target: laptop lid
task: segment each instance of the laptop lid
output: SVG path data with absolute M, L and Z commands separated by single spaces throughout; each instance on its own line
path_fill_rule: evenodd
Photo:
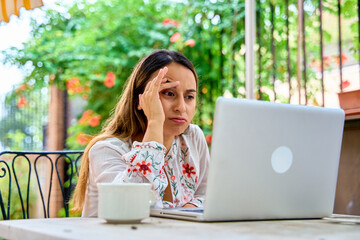
M 209 221 L 262 219 L 311 218 L 319 218 L 330 215 L 333 210 L 341 145 L 344 121 L 344 110 L 285 104 L 220 97 L 216 104 L 211 151 L 211 159 L 204 212 L 204 219 Z

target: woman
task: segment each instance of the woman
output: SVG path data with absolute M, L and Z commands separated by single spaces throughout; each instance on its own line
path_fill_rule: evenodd
M 97 183 L 104 182 L 133 182 L 137 183 L 148 182 L 152 183 L 156 201 L 154 207 L 159 208 L 184 207 L 199 207 L 203 205 L 206 186 L 209 157 L 208 149 L 204 135 L 199 127 L 191 123 L 195 113 L 198 79 L 194 68 L 190 61 L 180 53 L 164 50 L 157 50 L 144 58 L 136 66 L 127 83 L 122 96 L 116 107 L 114 114 L 107 122 L 101 134 L 93 139 L 86 148 L 82 159 L 80 175 L 73 199 L 75 211 L 82 211 L 82 216 L 97 216 L 97 204 L 98 194 Z

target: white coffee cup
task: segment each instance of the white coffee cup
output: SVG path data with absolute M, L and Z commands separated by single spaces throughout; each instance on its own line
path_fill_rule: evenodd
M 154 196 L 152 191 L 151 184 L 147 183 L 98 183 L 98 217 L 105 219 L 109 223 L 134 223 L 139 222 L 143 219 L 149 217 L 150 213 L 150 207 L 154 200 Z

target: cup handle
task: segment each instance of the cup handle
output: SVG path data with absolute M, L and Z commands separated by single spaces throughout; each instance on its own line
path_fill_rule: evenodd
M 153 190 L 151 190 L 149 191 L 150 197 L 149 203 L 151 207 L 152 206 L 154 205 L 156 200 L 155 197 L 155 192 L 154 194 Z

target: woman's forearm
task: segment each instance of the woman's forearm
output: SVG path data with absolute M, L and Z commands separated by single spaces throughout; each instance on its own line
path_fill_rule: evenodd
M 142 142 L 148 142 L 153 141 L 163 144 L 163 122 L 154 120 L 150 120 L 148 123 L 148 125 L 144 136 Z

